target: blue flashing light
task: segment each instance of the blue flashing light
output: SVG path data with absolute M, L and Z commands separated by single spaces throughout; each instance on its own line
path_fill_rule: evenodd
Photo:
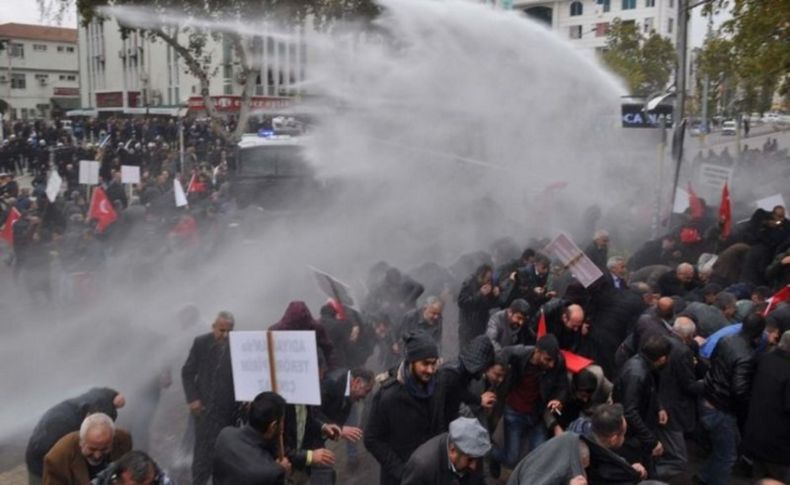
M 260 129 L 257 133 L 259 137 L 264 138 L 269 138 L 274 136 L 274 130 Z

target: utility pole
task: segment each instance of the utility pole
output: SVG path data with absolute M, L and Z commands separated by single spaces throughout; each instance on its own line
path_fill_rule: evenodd
M 680 121 L 685 117 L 685 108 L 687 65 L 687 48 L 688 26 L 688 15 L 689 13 L 688 0 L 678 0 L 677 40 L 676 44 L 678 63 L 677 74 L 675 79 L 676 99 L 675 111 L 673 114 L 673 121 L 675 127 L 679 126 Z
M 704 78 L 702 102 L 702 111 L 701 116 L 702 132 L 701 137 L 703 146 L 705 146 L 707 135 L 709 131 L 708 112 L 709 96 L 710 82 L 709 73 L 706 72 Z M 706 43 L 712 39 L 713 13 L 710 11 L 708 18 L 708 22 L 706 38 Z

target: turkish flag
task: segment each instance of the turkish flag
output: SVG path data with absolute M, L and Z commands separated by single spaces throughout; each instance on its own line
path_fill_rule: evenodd
M 692 188 L 691 184 L 689 181 L 688 186 L 690 213 L 692 220 L 701 219 L 704 214 L 703 206 L 701 201 Z
M 195 173 L 193 173 L 189 182 L 187 189 L 187 193 L 201 193 L 205 192 L 206 188 L 204 183 L 200 181 Z
M 719 210 L 719 219 L 722 224 L 721 237 L 726 239 L 731 234 L 732 226 L 732 217 L 730 196 L 728 186 L 728 185 L 725 181 L 722 191 L 722 195 Z
M 98 232 L 100 233 L 104 232 L 107 227 L 117 219 L 117 214 L 108 198 L 107 197 L 102 187 L 98 186 L 95 190 L 92 197 L 89 210 L 88 219 L 94 219 L 98 221 L 97 228 Z
M 13 225 L 21 216 L 20 212 L 15 207 L 12 208 L 8 215 L 6 220 L 2 231 L 0 234 L 0 238 L 6 240 L 9 246 L 13 248 Z
M 572 373 L 576 374 L 580 372 L 592 364 L 594 364 L 592 360 L 582 356 L 566 350 L 561 350 L 566 364 L 566 369 Z
M 772 311 L 779 305 L 784 302 L 790 300 L 790 285 L 787 285 L 772 296 L 772 297 L 767 300 L 768 304 L 762 316 L 766 316 Z

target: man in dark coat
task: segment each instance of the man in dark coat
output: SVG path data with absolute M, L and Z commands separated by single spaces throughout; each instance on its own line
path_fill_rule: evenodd
M 283 421 L 286 403 L 282 397 L 272 392 L 264 392 L 255 397 L 250 407 L 247 424 L 240 428 L 229 426 L 221 431 L 216 440 L 213 469 L 213 484 L 218 485 L 271 485 L 284 484 L 286 478 L 291 472 L 291 465 L 287 458 L 278 456 L 278 441 L 283 431 Z
M 687 471 L 688 455 L 684 434 L 693 431 L 696 426 L 696 408 L 698 399 L 704 388 L 702 380 L 697 378 L 697 361 L 695 336 L 696 330 L 694 322 L 689 318 L 681 316 L 675 319 L 673 326 L 673 333 L 668 337 L 671 347 L 668 364 L 663 368 L 660 375 L 659 390 L 660 401 L 667 414 L 668 420 L 667 424 L 658 430 L 658 436 L 664 448 L 664 453 L 657 461 L 657 472 L 659 477 L 667 480 Z
M 194 341 L 188 357 L 182 368 L 182 381 L 187 403 L 195 421 L 195 441 L 192 468 L 192 484 L 205 485 L 211 476 L 214 446 L 217 436 L 224 427 L 232 425 L 235 421 L 237 413 L 228 340 L 228 336 L 234 325 L 234 316 L 229 312 L 224 311 L 219 313 L 212 327 L 212 332 L 197 337 Z
M 564 433 L 548 441 L 530 453 L 515 467 L 508 481 L 508 485 L 586 485 L 584 468 L 589 461 L 589 452 L 586 445 L 580 441 L 578 436 L 574 433 Z
M 587 256 L 602 272 L 606 273 L 607 269 L 608 255 L 609 235 L 607 231 L 603 230 L 597 230 L 593 237 L 593 241 L 586 247 L 584 251 Z
M 744 431 L 744 448 L 751 458 L 755 460 L 755 467 L 760 475 L 790 483 L 790 331 L 785 331 L 781 337 L 777 348 L 762 357 L 758 364 L 752 388 L 749 412 Z
M 492 281 L 493 271 L 490 265 L 483 264 L 463 283 L 457 299 L 459 310 L 459 349 L 464 348 L 473 338 L 486 332 L 486 327 L 489 317 L 489 312 L 498 306 L 499 300 L 499 289 Z
M 419 331 L 407 336 L 405 341 L 406 358 L 397 370 L 396 375 L 384 381 L 373 397 L 364 431 L 364 444 L 368 450 L 380 464 L 380 485 L 399 485 L 403 477 L 405 465 L 412 453 L 423 443 L 438 433 L 438 424 L 433 421 L 435 416 L 434 405 L 435 375 L 438 358 L 438 349 L 432 338 Z
M 533 262 L 507 275 L 501 275 L 499 283 L 503 305 L 508 305 L 515 299 L 525 299 L 530 305 L 532 309 L 536 309 L 556 295 L 547 289 L 550 265 L 550 261 L 548 257 L 542 254 L 536 254 Z
M 688 263 L 681 263 L 676 267 L 675 271 L 671 271 L 664 274 L 659 278 L 657 284 L 661 295 L 667 297 L 678 296 L 682 298 L 696 289 L 702 286 L 696 275 L 694 267 Z
M 664 450 L 657 434 L 659 425 L 665 425 L 667 421 L 666 413 L 660 408 L 658 396 L 657 375 L 661 368 L 665 366 L 668 360 L 671 346 L 666 337 L 657 335 L 649 337 L 641 346 L 639 353 L 626 362 L 614 384 L 612 400 L 623 405 L 628 428 L 625 444 L 619 453 L 631 463 L 638 462 L 643 464 L 652 478 L 656 475 L 653 458 L 661 456 Z
M 94 388 L 83 394 L 62 402 L 46 411 L 35 427 L 27 445 L 25 459 L 31 482 L 40 481 L 43 471 L 43 463 L 44 457 L 56 442 L 68 433 L 79 430 L 82 422 L 87 415 L 100 412 L 110 416 L 114 421 L 117 417 L 117 409 L 123 407 L 125 403 L 124 396 L 113 389 L 107 388 Z
M 588 445 L 590 456 L 590 463 L 587 469 L 587 484 L 592 485 L 634 485 L 643 479 L 647 478 L 647 470 L 639 463 L 631 464 L 616 452 L 624 445 L 627 429 L 627 424 L 622 405 L 618 404 L 603 404 L 594 409 L 591 419 L 591 432 L 580 439 Z
M 547 439 L 543 416 L 546 409 L 561 413 L 562 402 L 566 400 L 568 384 L 565 364 L 555 335 L 548 334 L 538 340 L 535 346 L 525 346 L 521 345 L 505 348 L 504 352 L 511 369 L 507 384 L 506 401 L 504 413 L 505 448 L 494 448 L 492 455 L 492 475 L 497 476 L 498 465 L 503 464 L 512 468 L 518 461 L 524 437 L 529 441 L 530 450 L 534 450 Z
M 466 346 L 462 349 L 458 359 L 442 365 L 437 372 L 436 377 L 437 384 L 436 391 L 436 412 L 439 413 L 436 419 L 441 431 L 446 431 L 451 422 L 458 417 L 461 404 L 465 404 L 469 406 L 481 406 L 487 409 L 491 409 L 496 402 L 496 394 L 489 391 L 479 394 L 473 394 L 469 389 L 470 384 L 476 379 L 482 377 L 483 372 L 493 365 L 495 355 L 493 345 L 486 335 L 480 335 L 475 338 Z
M 660 239 L 652 240 L 647 242 L 630 257 L 628 263 L 628 269 L 633 272 L 647 266 L 656 265 L 674 265 L 680 256 L 680 252 L 676 248 L 677 241 L 674 235 L 666 235 Z
M 561 349 L 574 352 L 578 352 L 582 341 L 582 327 L 585 321 L 585 314 L 584 310 L 580 305 L 571 303 L 570 301 L 556 298 L 544 305 L 542 310 L 545 316 L 546 327 L 547 333 L 552 334 L 557 338 Z M 533 328 L 537 331 L 540 319 L 540 314 L 536 314 Z
M 712 441 L 712 451 L 698 473 L 703 483 L 712 485 L 729 483 L 733 466 L 737 458 L 739 437 L 738 417 L 745 414 L 749 401 L 755 366 L 755 351 L 761 339 L 765 325 L 765 319 L 758 314 L 752 313 L 745 318 L 739 333 L 722 338 L 713 351 L 710 361 L 710 368 L 704 379 L 704 393 L 700 408 L 700 420 L 704 429 L 708 431 Z
M 485 485 L 481 460 L 491 448 L 490 438 L 486 429 L 475 419 L 462 417 L 450 422 L 449 431 L 432 438 L 415 450 L 406 464 L 401 485 Z
M 674 299 L 667 297 L 663 297 L 658 299 L 656 306 L 648 309 L 640 316 L 635 325 L 633 330 L 617 349 L 615 357 L 615 361 L 618 368 L 622 367 L 629 358 L 637 354 L 642 344 L 647 341 L 650 337 L 655 335 L 668 337 L 672 332 L 672 324 L 674 317 Z
M 333 347 L 331 367 L 353 368 L 363 366 L 373 352 L 376 342 L 375 331 L 362 317 L 358 312 L 335 299 L 331 299 L 320 309 L 320 316 L 319 325 L 325 328 Z

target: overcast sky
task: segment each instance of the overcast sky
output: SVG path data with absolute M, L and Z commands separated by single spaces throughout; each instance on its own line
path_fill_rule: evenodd
M 40 24 L 40 15 L 38 6 L 36 0 L 0 0 L 0 23 L 11 22 Z M 700 14 L 701 8 L 694 9 L 694 12 L 690 27 L 690 45 L 693 47 L 700 46 L 703 42 L 707 28 L 706 21 Z M 65 27 L 76 27 L 76 14 L 73 10 L 67 17 L 62 25 Z M 718 27 L 723 20 L 730 16 L 726 14 L 715 17 L 714 28 Z M 51 4 L 58 4 L 61 0 L 46 0 Z

